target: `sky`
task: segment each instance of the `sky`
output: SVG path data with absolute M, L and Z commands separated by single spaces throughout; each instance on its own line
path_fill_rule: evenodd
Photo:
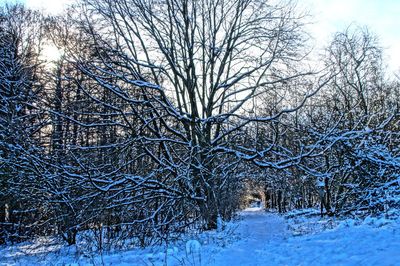
M 344 30 L 352 23 L 356 25 L 364 26 L 368 26 L 372 33 L 377 35 L 381 45 L 385 49 L 386 61 L 389 67 L 389 71 L 396 72 L 400 72 L 400 0 L 297 0 L 299 8 L 304 10 L 308 10 L 313 17 L 314 24 L 309 26 L 309 30 L 315 40 L 315 45 L 316 49 L 321 48 L 327 44 L 335 32 Z M 53 14 L 60 13 L 65 5 L 73 2 L 75 0 L 0 0 L 0 2 L 11 1 L 24 2 L 28 7 L 41 9 Z
M 371 33 L 376 34 L 381 46 L 384 50 L 385 58 L 389 68 L 389 71 L 400 72 L 400 0 L 298 0 L 300 8 L 308 9 L 313 17 L 314 24 L 309 26 L 310 31 L 315 39 L 317 48 L 324 46 L 331 40 L 335 32 L 345 30 L 351 24 L 368 27 Z
M 47 12 L 52 14 L 56 14 L 61 13 L 64 7 L 69 4 L 73 3 L 76 0 L 0 0 L 0 4 L 2 2 L 15 2 L 24 3 L 30 8 L 43 10 Z

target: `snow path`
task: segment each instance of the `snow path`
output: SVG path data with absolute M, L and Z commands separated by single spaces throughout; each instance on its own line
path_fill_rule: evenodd
M 237 265 L 250 265 L 254 266 L 259 265 L 266 265 L 265 250 L 267 245 L 272 242 L 276 243 L 286 239 L 288 234 L 286 221 L 280 216 L 276 214 L 268 213 L 258 208 L 250 208 L 240 213 L 242 219 L 239 223 L 236 232 L 239 236 L 240 240 L 228 246 L 220 252 L 214 255 L 212 255 L 205 261 L 205 265 L 228 265 L 232 266 Z
M 167 246 L 152 246 L 144 249 L 134 248 L 123 251 L 116 251 L 105 252 L 102 256 L 97 253 L 87 253 L 77 252 L 76 247 L 68 247 L 57 244 L 53 245 L 38 245 L 28 242 L 12 246 L 0 247 L 0 266 L 21 265 L 55 265 L 84 266 L 88 265 L 137 266 L 250 266 L 272 265 L 305 266 L 311 265 L 316 266 L 336 265 L 345 266 L 373 266 L 377 265 L 400 266 L 400 220 L 390 220 L 383 218 L 369 218 L 362 220 L 356 220 L 350 219 L 340 220 L 321 218 L 317 216 L 312 218 L 300 216 L 286 220 L 280 215 L 253 208 L 241 212 L 239 221 L 228 222 L 226 229 L 220 232 L 214 231 L 208 231 L 198 235 L 188 235 L 187 239 Z M 192 255 L 187 252 L 188 243 L 194 243 Z
M 238 224 L 236 231 L 240 239 L 221 249 L 211 250 L 204 246 L 203 259 L 201 265 L 210 266 L 242 266 L 275 265 L 304 266 L 308 265 L 319 266 L 333 265 L 348 266 L 373 266 L 377 265 L 400 266 L 400 223 L 382 218 L 372 218 L 364 220 L 361 224 L 355 225 L 355 221 L 351 219 L 333 222 L 338 224 L 331 229 L 321 230 L 320 226 L 328 226 L 329 220 L 316 217 L 311 219 L 299 217 L 305 224 L 300 223 L 296 225 L 315 229 L 303 235 L 293 236 L 294 220 L 286 220 L 281 216 L 255 209 L 249 209 L 241 213 L 242 219 Z

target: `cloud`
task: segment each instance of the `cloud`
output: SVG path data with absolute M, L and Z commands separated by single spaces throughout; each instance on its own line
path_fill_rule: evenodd
M 26 5 L 31 8 L 36 9 L 42 10 L 48 13 L 53 14 L 57 14 L 61 13 L 66 6 L 66 5 L 70 4 L 74 2 L 74 0 L 26 0 Z

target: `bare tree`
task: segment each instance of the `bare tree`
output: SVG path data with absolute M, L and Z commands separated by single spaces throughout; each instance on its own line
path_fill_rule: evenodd
M 5 6 L 0 10 L 0 182 L 1 186 L 0 197 L 1 201 L 0 212 L 0 218 L 1 228 L 0 243 L 4 241 L 16 241 L 21 239 L 30 232 L 25 223 L 28 215 L 35 217 L 38 213 L 30 196 L 35 193 L 34 185 L 32 185 L 35 179 L 35 170 L 31 163 L 32 158 L 39 150 L 38 144 L 40 140 L 38 133 L 43 126 L 43 122 L 39 111 L 34 108 L 37 98 L 42 94 L 42 85 L 36 78 L 41 72 L 40 61 L 38 57 L 38 51 L 41 46 L 42 37 L 40 29 L 41 17 L 38 13 L 27 10 L 21 5 Z
M 191 180 L 191 197 L 195 198 L 206 221 L 206 228 L 214 228 L 219 214 L 214 191 L 219 177 L 214 175 L 212 169 L 216 167 L 218 154 L 225 153 L 251 161 L 265 167 L 282 167 L 293 162 L 288 156 L 280 163 L 271 162 L 267 154 L 271 147 L 260 150 L 239 145 L 233 148 L 230 143 L 241 135 L 241 130 L 256 123 L 267 123 L 286 113 L 296 111 L 327 79 L 323 78 L 310 88 L 301 78 L 310 73 L 297 71 L 304 56 L 304 46 L 305 36 L 302 31 L 302 15 L 297 14 L 294 3 L 289 2 L 278 5 L 263 1 L 144 1 L 139 0 L 109 1 L 94 1 L 86 0 L 84 28 L 93 35 L 94 42 L 103 55 L 101 67 L 86 63 L 80 65 L 81 69 L 105 88 L 132 105 L 132 110 L 138 110 L 140 105 L 150 111 L 145 117 L 139 115 L 140 122 L 151 135 L 139 139 L 143 144 L 145 154 L 161 168 L 168 169 L 176 177 L 178 169 L 187 169 L 187 178 Z M 262 96 L 266 96 L 279 84 L 291 84 L 302 85 L 304 90 L 301 99 L 294 104 L 287 101 L 286 107 L 268 117 L 255 115 L 251 110 L 261 103 Z M 145 141 L 161 145 L 160 154 L 146 147 Z M 129 91 L 137 90 L 141 92 L 140 100 Z M 103 77 L 118 79 L 112 83 Z
M 398 155 L 392 144 L 397 135 L 393 127 L 398 119 L 398 107 L 394 105 L 390 95 L 394 95 L 397 89 L 386 79 L 382 59 L 382 50 L 378 45 L 376 38 L 364 28 L 355 28 L 351 27 L 342 33 L 337 33 L 327 51 L 326 63 L 337 73 L 323 90 L 323 94 L 319 95 L 310 102 L 310 106 L 302 110 L 308 113 L 305 125 L 309 128 L 311 138 L 325 140 L 320 147 L 323 151 L 320 156 L 316 156 L 308 161 L 309 165 L 314 165 L 310 168 L 304 167 L 307 173 L 316 178 L 316 186 L 322 203 L 328 214 L 338 213 L 344 211 L 351 211 L 355 208 L 362 208 L 373 211 L 383 207 L 378 201 L 384 189 L 378 188 L 379 184 L 386 184 L 395 177 L 390 173 L 396 166 L 388 161 L 397 160 Z M 384 167 L 386 172 L 384 176 L 381 171 Z M 378 153 L 382 156 L 381 160 L 377 159 Z

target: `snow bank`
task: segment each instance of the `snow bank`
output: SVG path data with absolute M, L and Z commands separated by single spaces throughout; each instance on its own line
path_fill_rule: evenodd
M 143 249 L 135 248 L 126 251 L 97 253 L 83 253 L 78 249 L 50 243 L 41 246 L 36 243 L 24 243 L 11 247 L 0 247 L 0 265 L 130 265 L 196 265 L 213 266 L 298 265 L 400 265 L 400 220 L 370 217 L 363 220 L 357 219 L 338 220 L 323 218 L 313 215 L 309 215 L 312 211 L 299 212 L 294 218 L 285 219 L 275 213 L 267 213 L 261 210 L 250 209 L 240 213 L 240 220 L 233 223 L 228 223 L 223 231 L 208 231 L 196 236 L 196 240 L 190 235 L 183 241 L 171 243 L 167 246 L 154 246 Z
M 396 224 L 377 225 L 363 224 L 355 226 L 354 221 L 350 221 L 346 226 L 344 222 L 338 228 L 311 235 L 306 235 L 290 238 L 286 241 L 284 241 L 270 245 L 265 248 L 263 256 L 268 257 L 272 265 L 374 265 L 400 265 L 400 226 Z

